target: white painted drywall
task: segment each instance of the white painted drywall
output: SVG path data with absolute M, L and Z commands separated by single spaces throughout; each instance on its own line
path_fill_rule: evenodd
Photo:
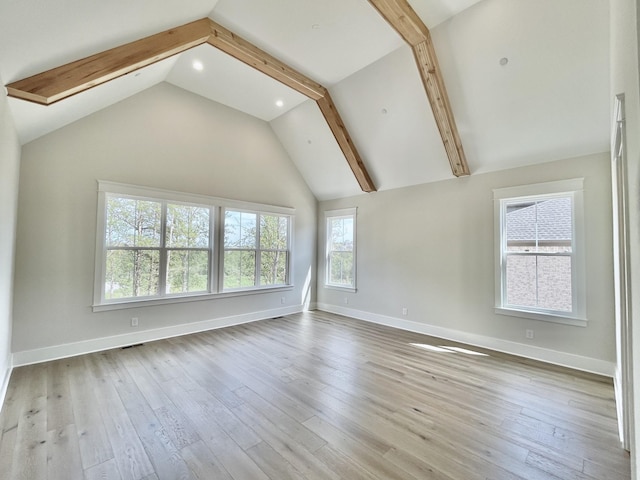
M 640 196 L 640 136 L 640 94 L 638 32 L 638 24 L 640 20 L 640 13 L 637 2 L 633 0 L 611 0 L 611 31 L 611 96 L 612 106 L 615 95 L 625 94 L 626 140 L 628 174 L 629 222 L 630 257 L 632 325 L 633 385 L 640 385 L 640 322 L 640 296 L 637 292 L 637 287 L 640 283 L 640 210 L 639 206 Z M 640 395 L 635 388 L 633 405 L 635 424 L 631 433 L 632 461 L 632 478 L 640 480 L 640 462 L 638 458 L 637 448 L 640 443 Z
M 561 353 L 568 359 L 560 362 L 582 368 L 588 363 L 584 359 L 593 359 L 593 371 L 600 371 L 599 364 L 612 366 L 615 361 L 610 169 L 607 153 L 393 190 L 320 203 L 319 226 L 318 306 L 347 309 L 362 318 L 382 319 L 381 323 L 412 324 L 416 330 L 451 333 L 459 340 L 475 341 L 497 349 L 500 345 L 510 345 L 505 350 L 536 357 L 536 352 L 549 352 L 545 359 L 551 361 Z M 588 327 L 584 328 L 494 314 L 494 252 L 493 189 L 584 176 L 584 193 L 587 260 L 587 301 Z M 348 293 L 323 287 L 324 211 L 357 206 L 357 293 Z M 533 329 L 536 337 L 531 340 L 525 338 L 525 329 Z M 402 315 L 403 306 L 408 309 L 408 315 Z
M 88 342 L 106 337 L 126 335 L 144 330 L 167 331 L 176 326 L 250 314 L 301 305 L 310 277 L 312 301 L 315 281 L 316 200 L 267 123 L 163 82 L 146 91 L 23 146 L 17 234 L 13 352 L 19 356 L 23 352 L 71 343 Z M 92 313 L 97 193 L 98 179 L 296 208 L 293 259 L 295 288 L 290 291 L 96 313 Z M 129 322 L 134 316 L 139 318 L 139 327 L 132 329 Z
M 0 406 L 3 398 L 11 365 L 12 300 L 13 294 L 13 272 L 16 224 L 18 193 L 18 181 L 20 158 L 20 147 L 4 90 L 3 88 L 0 97 Z M 0 78 L 0 86 L 3 84 Z

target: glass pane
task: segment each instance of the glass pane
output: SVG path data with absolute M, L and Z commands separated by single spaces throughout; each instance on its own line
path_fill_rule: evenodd
M 147 247 L 159 247 L 161 231 L 161 204 L 157 202 L 107 196 L 106 241 L 106 246 Z
M 352 286 L 354 283 L 354 273 L 353 252 L 330 252 L 329 257 L 329 284 Z
M 252 213 L 233 211 L 225 211 L 224 234 L 224 246 L 238 248 L 256 248 L 256 237 L 257 215 Z
M 555 198 L 538 202 L 537 215 L 537 221 L 538 239 L 541 244 L 550 243 L 554 245 L 558 244 L 567 243 L 570 245 L 572 237 L 572 213 L 571 198 L 567 197 Z
M 159 250 L 109 250 L 107 253 L 105 283 L 105 300 L 113 299 L 146 296 L 153 296 L 158 294 L 159 276 Z
M 223 288 L 226 289 L 249 287 L 255 286 L 256 282 L 256 256 L 254 251 L 247 251 L 234 250 L 230 251 L 225 251 L 224 258 L 224 269 Z
M 209 247 L 210 222 L 210 209 L 205 207 L 200 207 L 192 206 L 167 204 L 166 242 L 167 247 L 180 248 L 205 248 Z
M 552 257 L 542 256 L 538 258 L 538 306 L 542 308 L 559 311 L 572 312 L 571 258 L 567 256 L 560 256 Z
M 288 245 L 287 237 L 288 235 L 288 217 L 268 215 L 260 215 L 260 249 L 271 249 L 286 250 Z
M 283 251 L 269 251 L 265 252 L 261 252 L 261 276 L 260 281 L 261 285 L 282 285 L 286 284 L 287 278 L 287 253 Z
M 528 307 L 536 307 L 536 256 L 513 255 L 506 258 L 506 302 L 508 305 Z
M 505 232 L 508 252 L 535 251 L 537 237 L 536 234 L 536 202 L 526 202 L 523 203 L 507 205 L 505 219 Z
M 330 233 L 329 237 L 330 245 L 330 250 L 349 251 L 349 252 L 353 250 L 353 224 L 354 220 L 352 216 L 347 218 L 335 218 L 329 219 L 329 223 Z
M 505 229 L 507 252 L 546 252 L 550 253 L 571 252 L 572 238 L 572 197 L 563 197 L 539 201 L 511 204 L 506 206 Z
M 209 251 L 175 251 L 169 250 L 167 253 L 167 269 L 166 294 L 198 292 L 208 291 Z

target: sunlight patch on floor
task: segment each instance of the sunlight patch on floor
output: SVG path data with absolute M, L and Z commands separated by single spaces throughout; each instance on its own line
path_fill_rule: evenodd
M 490 356 L 487 354 L 463 348 L 451 346 L 437 346 L 425 344 L 411 343 L 412 346 L 439 353 L 461 353 L 469 355 L 482 356 Z

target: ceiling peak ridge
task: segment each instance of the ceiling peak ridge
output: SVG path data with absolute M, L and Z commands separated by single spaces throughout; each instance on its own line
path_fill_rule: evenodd
M 375 192 L 376 188 L 326 88 L 309 78 L 207 17 L 96 54 L 6 85 L 9 96 L 44 105 L 52 104 L 202 44 L 207 43 L 317 102 L 319 107 L 361 188 L 365 192 Z

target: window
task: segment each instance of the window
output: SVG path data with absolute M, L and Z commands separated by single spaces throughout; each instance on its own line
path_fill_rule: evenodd
M 496 212 L 497 267 L 496 272 L 496 307 L 498 312 L 538 319 L 550 320 L 579 325 L 585 324 L 584 291 L 584 254 L 582 232 L 582 179 L 495 190 Z
M 355 290 L 356 285 L 356 208 L 325 212 L 326 222 L 326 259 L 325 263 L 326 277 L 325 284 L 328 286 Z
M 226 210 L 224 222 L 224 266 L 223 289 L 227 290 L 267 286 L 286 285 L 288 281 L 289 241 L 289 216 L 232 210 Z
M 293 209 L 263 205 L 99 181 L 98 221 L 94 311 L 146 304 L 175 302 L 197 297 L 279 288 L 290 286 L 291 230 Z
M 170 203 L 163 200 L 129 197 L 106 193 L 105 244 L 105 266 L 104 299 L 111 300 L 141 297 L 150 297 L 208 291 L 210 282 L 211 234 L 211 207 Z

